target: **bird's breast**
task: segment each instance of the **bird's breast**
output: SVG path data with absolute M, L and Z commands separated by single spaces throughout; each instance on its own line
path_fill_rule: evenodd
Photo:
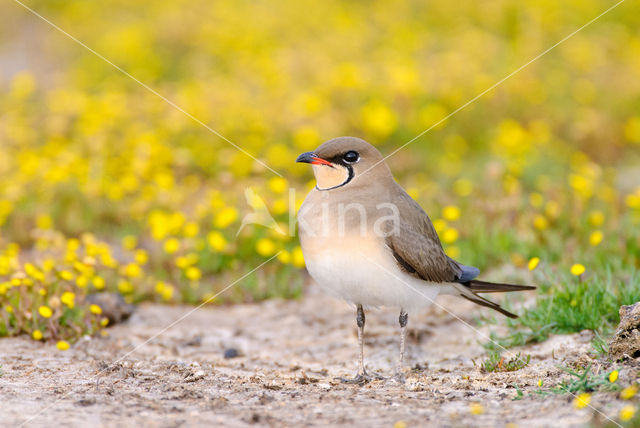
M 308 272 L 317 284 L 331 295 L 349 302 L 372 307 L 387 306 L 402 308 L 408 310 L 429 305 L 441 290 L 438 285 L 423 281 L 412 276 L 400 268 L 390 249 L 386 244 L 386 235 L 394 232 L 394 225 L 399 220 L 393 210 L 384 206 L 384 199 L 355 202 L 351 200 L 339 199 L 326 192 L 314 190 L 308 195 L 298 214 L 299 236 Z
M 388 247 L 380 239 L 373 237 L 346 236 L 333 239 L 301 239 L 302 247 L 308 272 L 317 284 L 330 295 L 354 304 L 361 304 L 367 307 L 376 307 L 385 306 L 399 308 L 410 311 L 429 306 L 441 290 L 441 286 L 417 279 L 408 274 L 399 267 Z

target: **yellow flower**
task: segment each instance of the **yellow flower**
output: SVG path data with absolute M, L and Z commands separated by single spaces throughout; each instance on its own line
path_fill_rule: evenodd
M 11 92 L 14 97 L 21 99 L 25 98 L 32 94 L 35 90 L 37 86 L 36 80 L 33 75 L 26 71 L 22 71 L 14 76 L 11 83 Z
M 262 238 L 256 242 L 256 250 L 261 256 L 266 257 L 270 256 L 276 253 L 277 248 L 273 241 L 267 238 Z
M 135 249 L 138 243 L 137 237 L 132 235 L 126 235 L 122 240 L 122 245 L 125 249 L 130 250 L 131 250 Z
M 75 294 L 72 292 L 68 292 L 68 291 L 61 294 L 60 300 L 63 304 L 67 305 L 70 309 L 73 309 L 75 302 Z
M 295 146 L 303 151 L 311 150 L 317 146 L 320 141 L 320 137 L 315 129 L 307 126 L 308 127 L 302 127 L 295 131 L 293 137 Z
M 397 125 L 397 118 L 393 111 L 385 104 L 379 101 L 372 101 L 363 107 L 361 112 L 362 118 L 362 124 L 365 129 L 376 137 L 383 138 L 387 136 L 393 132 Z
M 163 300 L 167 301 L 171 300 L 171 299 L 173 295 L 174 289 L 172 285 L 164 283 L 163 281 L 158 281 L 156 284 L 155 288 L 156 292 L 162 296 Z
M 447 226 L 447 222 L 445 220 L 441 219 L 437 219 L 433 221 L 433 224 L 434 228 L 438 234 L 442 232 Z
M 531 205 L 535 207 L 536 208 L 538 208 L 542 206 L 544 202 L 544 198 L 543 195 L 537 192 L 534 192 L 530 194 L 529 198 Z
M 640 195 L 630 194 L 625 197 L 625 204 L 631 208 L 640 208 Z
M 143 265 L 147 263 L 148 261 L 148 252 L 143 249 L 139 249 L 135 251 L 135 260 L 139 265 Z
M 278 215 L 285 213 L 289 208 L 287 199 L 282 198 L 281 198 L 274 200 L 271 206 L 271 210 L 273 214 Z
M 218 252 L 222 251 L 226 248 L 227 242 L 223 235 L 217 231 L 211 231 L 207 236 L 207 240 L 209 245 L 213 250 Z
M 450 257 L 454 259 L 458 258 L 460 255 L 461 251 L 459 247 L 455 246 L 448 246 L 446 249 L 446 254 Z
M 186 223 L 183 229 L 183 232 L 184 236 L 189 237 L 193 237 L 197 236 L 199 232 L 199 228 L 198 224 L 192 221 Z
M 37 329 L 32 332 L 32 338 L 35 340 L 41 340 L 43 337 L 43 333 L 38 329 Z
M 45 230 L 47 229 L 51 229 L 53 222 L 52 218 L 48 215 L 44 214 L 38 216 L 36 220 L 36 224 L 37 228 Z
M 101 290 L 104 289 L 105 285 L 105 279 L 100 276 L 95 276 L 92 280 L 92 282 L 94 286 L 97 290 Z
M 187 268 L 185 272 L 185 276 L 190 280 L 195 281 L 199 280 L 201 277 L 201 271 L 196 267 L 192 266 L 188 268 Z
M 53 314 L 51 308 L 48 307 L 43 305 L 38 308 L 38 311 L 41 316 L 45 318 L 50 318 L 52 315 Z
M 458 207 L 451 205 L 447 206 L 445 206 L 442 210 L 442 217 L 447 220 L 449 221 L 453 221 L 457 220 L 460 216 L 460 210 Z
M 164 242 L 164 246 L 163 247 L 165 252 L 169 254 L 173 254 L 179 250 L 180 248 L 180 242 L 175 238 L 169 238 Z
M 237 209 L 230 207 L 225 207 L 215 215 L 213 223 L 216 228 L 222 229 L 227 227 L 235 221 L 238 216 Z
M 102 310 L 100 306 L 95 304 L 91 304 L 89 308 L 91 313 L 98 315 L 102 314 Z
M 175 261 L 176 266 L 181 269 L 184 269 L 188 267 L 190 263 L 187 257 L 177 257 Z
M 284 250 L 282 250 L 278 255 L 277 257 L 280 262 L 284 264 L 287 264 L 291 262 L 291 255 L 288 251 Z
M 627 421 L 631 419 L 634 416 L 635 412 L 635 407 L 632 405 L 626 405 L 620 410 L 619 415 L 621 421 Z
M 540 230 L 544 230 L 548 228 L 549 224 L 547 219 L 543 216 L 539 214 L 534 217 L 533 224 L 536 229 Z
M 62 350 L 60 351 L 68 350 L 70 346 L 68 342 L 63 340 L 59 341 L 58 341 L 56 345 L 57 349 Z
M 10 305 L 6 305 L 5 308 L 6 312 L 11 313 L 13 312 L 13 307 Z
M 35 278 L 38 276 L 39 272 L 38 270 L 33 264 L 29 263 L 25 263 L 24 268 L 25 273 L 29 276 Z
M 160 294 L 165 286 L 165 282 L 163 281 L 157 281 L 155 287 L 155 291 Z
M 448 112 L 444 106 L 437 102 L 433 102 L 423 107 L 419 112 L 419 118 L 422 123 L 424 127 L 432 127 L 436 129 L 440 129 L 442 127 L 446 124 L 446 120 L 444 120 Z
M 538 265 L 540 261 L 539 257 L 533 257 L 529 260 L 528 265 L 528 267 L 530 271 L 533 271 Z
M 484 413 L 484 407 L 479 403 L 471 403 L 470 406 L 470 413 L 473 415 L 480 415 Z
M 71 238 L 67 240 L 67 250 L 73 252 L 78 250 L 81 244 L 79 240 L 75 238 Z
M 303 253 L 300 246 L 297 246 L 292 252 L 292 264 L 297 267 L 304 267 L 305 263 Z
M 70 281 L 74 279 L 74 275 L 70 272 L 66 270 L 63 270 L 59 272 L 59 274 L 60 278 L 67 281 Z
M 407 428 L 407 426 L 406 422 L 402 421 L 398 421 L 394 423 L 393 428 Z
M 201 300 L 203 303 L 210 304 L 216 299 L 216 295 L 212 293 L 206 293 L 202 296 Z
M 109 323 L 109 319 L 105 317 L 101 319 L 100 324 L 102 327 L 106 327 Z
M 618 378 L 619 374 L 618 370 L 614 370 L 609 374 L 609 378 L 608 378 L 611 383 L 616 382 L 616 381 Z
M 459 235 L 459 233 L 457 229 L 451 227 L 447 227 L 442 233 L 442 240 L 444 243 L 449 244 L 453 243 L 458 239 Z
M 590 234 L 589 239 L 590 245 L 595 246 L 599 245 L 602 241 L 603 239 L 603 235 L 602 231 L 598 230 L 594 231 Z
M 123 271 L 124 275 L 131 278 L 135 278 L 140 276 L 142 274 L 142 270 L 139 265 L 138 265 L 134 263 L 131 263 L 123 267 Z
M 417 188 L 413 187 L 410 187 L 406 189 L 407 194 L 413 199 L 416 200 L 419 198 L 420 194 L 419 190 Z
M 635 396 L 638 390 L 638 386 L 634 384 L 622 390 L 620 394 L 620 398 L 624 400 L 628 400 Z
M 605 217 L 603 213 L 601 211 L 595 210 L 590 213 L 588 217 L 589 224 L 595 227 L 599 227 L 600 226 L 604 223 Z
M 538 387 L 542 387 L 543 385 L 543 380 L 541 379 L 539 379 L 537 383 Z
M 624 134 L 627 140 L 634 143 L 640 143 L 640 117 L 636 116 L 637 117 L 632 117 L 628 119 L 624 127 Z
M 111 254 L 105 253 L 107 254 L 102 254 L 100 258 L 103 265 L 107 267 L 114 268 L 116 267 L 118 263 L 117 262 L 113 257 Z
M 123 294 L 129 294 L 129 293 L 133 292 L 133 287 L 132 283 L 126 280 L 120 280 L 118 283 L 118 290 Z
M 287 180 L 285 178 L 279 177 L 274 177 L 269 180 L 268 185 L 269 188 L 272 192 L 277 193 L 283 193 L 287 190 L 288 184 Z
M 88 279 L 86 276 L 79 276 L 76 280 L 76 285 L 81 288 L 85 288 L 87 285 L 89 280 Z
M 470 181 L 466 179 L 459 179 L 454 183 L 453 187 L 455 192 L 460 196 L 467 196 L 471 194 L 473 190 L 473 183 Z
M 584 265 L 580 264 L 574 264 L 571 268 L 570 270 L 572 275 L 578 276 L 582 275 L 585 271 L 585 269 Z
M 586 393 L 582 393 L 575 397 L 573 404 L 576 409 L 580 409 L 584 408 L 588 406 L 591 400 L 591 394 L 584 392 Z

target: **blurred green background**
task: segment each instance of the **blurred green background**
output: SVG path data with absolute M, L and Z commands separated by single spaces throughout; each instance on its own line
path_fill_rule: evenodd
M 90 310 L 84 296 L 97 290 L 119 290 L 128 300 L 200 303 L 275 254 L 277 258 L 211 302 L 219 303 L 299 296 L 304 282 L 302 255 L 296 237 L 252 224 L 236 235 L 244 215 L 261 203 L 244 198 L 247 187 L 260 197 L 285 231 L 289 229 L 289 188 L 296 189 L 296 206 L 313 183 L 309 169 L 293 163 L 297 155 L 339 135 L 364 137 L 387 155 L 613 5 L 610 1 L 375 2 L 157 1 L 28 1 L 24 3 L 87 46 L 83 47 L 12 0 L 3 3 L 0 12 L 0 336 L 27 333 L 38 339 L 73 338 L 104 325 L 99 309 Z M 611 325 L 620 303 L 640 299 L 637 271 L 640 246 L 640 4 L 627 1 L 388 159 L 397 179 L 432 217 L 449 255 L 486 271 L 485 278 L 542 284 L 537 302 L 515 328 L 527 326 L 534 330 L 553 324 L 558 332 Z M 278 176 L 85 48 L 89 47 L 277 171 Z M 549 318 L 561 302 L 569 313 L 566 323 Z

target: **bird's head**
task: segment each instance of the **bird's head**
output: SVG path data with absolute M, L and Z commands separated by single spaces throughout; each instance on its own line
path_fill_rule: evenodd
M 363 175 L 368 176 L 367 180 L 374 181 L 379 176 L 392 176 L 380 152 L 372 145 L 361 139 L 353 137 L 340 137 L 325 142 L 312 152 L 303 153 L 295 161 L 312 164 L 318 190 L 331 190 L 341 188 L 359 180 L 356 180 Z

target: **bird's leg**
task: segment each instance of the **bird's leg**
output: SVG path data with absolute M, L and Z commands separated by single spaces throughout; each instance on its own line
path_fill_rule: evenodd
M 367 375 L 364 366 L 364 334 L 365 318 L 365 314 L 362 305 L 357 305 L 357 314 L 356 318 L 358 330 L 359 359 L 359 366 L 358 375 Z
M 358 304 L 357 307 L 356 320 L 358 328 L 359 359 L 359 366 L 358 373 L 354 379 L 341 378 L 342 382 L 348 383 L 361 384 L 366 383 L 372 380 L 372 377 L 368 375 L 365 369 L 364 364 L 364 337 L 365 315 L 362 305 Z
M 399 322 L 401 330 L 400 343 L 400 353 L 398 362 L 396 368 L 395 378 L 397 381 L 404 382 L 404 377 L 402 373 L 403 362 L 405 349 L 406 333 L 406 328 L 408 321 L 408 314 L 402 309 L 399 316 Z

